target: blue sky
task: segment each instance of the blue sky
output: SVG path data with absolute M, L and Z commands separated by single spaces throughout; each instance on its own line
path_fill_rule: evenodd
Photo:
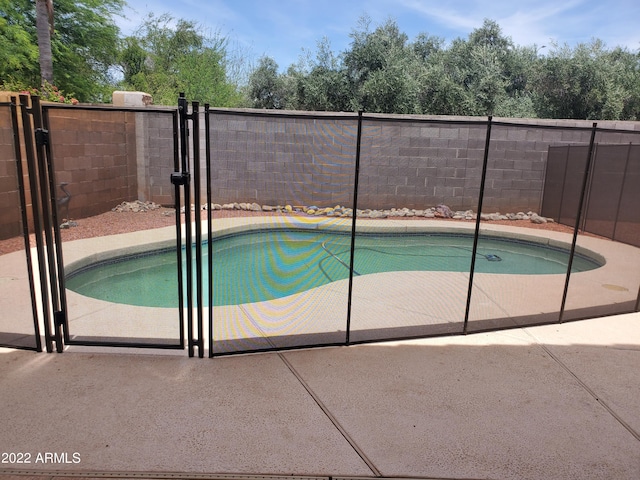
M 272 57 L 283 71 L 291 64 L 297 62 L 304 50 L 315 53 L 317 43 L 324 37 L 328 38 L 335 54 L 347 50 L 351 41 L 349 35 L 358 25 L 359 18 L 365 13 L 372 19 L 372 28 L 390 18 L 395 19 L 401 29 L 412 41 L 420 32 L 435 35 L 450 41 L 458 37 L 466 38 L 472 30 L 481 26 L 485 17 L 498 22 L 504 33 L 519 45 L 544 45 L 550 48 L 552 43 L 575 45 L 596 38 L 603 40 L 607 47 L 623 46 L 632 51 L 640 50 L 640 1 L 634 0 L 365 0 L 127 0 L 129 7 L 125 8 L 125 17 L 116 21 L 124 33 L 129 34 L 139 25 L 148 12 L 168 13 L 177 18 L 196 21 L 207 30 L 228 37 L 232 45 L 254 60 L 263 55 Z

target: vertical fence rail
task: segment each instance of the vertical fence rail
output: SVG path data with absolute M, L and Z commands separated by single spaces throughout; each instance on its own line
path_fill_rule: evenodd
M 189 137 L 187 120 L 188 118 L 188 104 L 182 93 L 178 101 L 179 123 L 180 149 L 181 171 L 172 177 L 174 183 L 178 183 L 183 186 L 184 200 L 185 240 L 185 264 L 187 308 L 187 335 L 188 357 L 194 357 L 193 309 L 194 308 L 193 299 L 192 248 L 191 209 L 190 181 L 189 154 Z M 181 265 L 177 266 L 180 270 Z
M 355 255 L 355 249 L 357 220 L 358 198 L 358 192 L 360 172 L 360 161 L 362 137 L 362 119 L 363 111 L 358 111 L 358 119 L 356 139 L 355 167 L 354 176 L 353 204 L 352 206 L 353 212 L 351 234 L 349 275 L 347 301 L 347 312 L 346 325 L 345 329 L 346 333 L 345 344 L 350 345 L 351 318 L 353 289 L 353 282 Z
M 27 210 L 28 209 L 26 195 L 24 179 L 23 158 L 21 146 L 20 130 L 18 118 L 18 99 L 12 96 L 10 108 L 13 132 L 14 148 L 16 163 L 17 181 L 19 193 L 23 237 L 27 267 L 27 272 L 29 287 L 35 339 L 35 348 L 37 352 L 42 352 L 42 343 L 40 331 L 39 313 L 37 307 L 35 281 L 33 263 L 31 252 L 29 226 Z M 27 138 L 24 138 L 26 144 Z
M 171 181 L 174 186 L 174 199 L 176 230 L 176 256 L 177 266 L 178 304 L 179 326 L 179 345 L 182 350 L 185 344 L 184 331 L 184 284 L 182 272 L 183 261 L 182 248 L 182 230 L 181 207 L 181 190 L 182 174 L 180 171 L 180 151 L 179 116 L 176 110 L 172 116 L 173 129 L 174 163 L 173 168 L 175 173 L 171 177 Z
M 208 315 L 207 319 L 208 325 L 208 354 L 210 358 L 213 357 L 213 344 L 214 340 L 213 315 L 214 308 L 213 291 L 213 259 L 212 206 L 211 165 L 211 149 L 209 104 L 205 104 L 204 108 L 205 142 L 206 189 L 207 233 L 207 266 L 208 282 L 207 297 Z
M 204 353 L 203 344 L 203 311 L 204 307 L 203 300 L 202 240 L 201 199 L 200 144 L 199 111 L 199 102 L 193 102 L 191 116 L 193 133 L 192 137 L 193 155 L 194 185 L 194 203 L 195 237 L 196 273 L 196 300 L 197 338 L 193 341 L 198 348 L 198 355 L 201 359 Z M 191 248 L 191 239 L 188 239 L 188 248 Z
M 576 215 L 570 252 L 567 268 L 559 318 L 559 323 L 562 323 L 566 304 L 571 274 L 576 247 L 579 229 L 583 215 L 583 207 L 585 203 L 585 199 L 593 161 L 594 143 L 597 130 L 597 123 L 593 123 L 590 141 L 586 161 L 585 167 Z
M 476 258 L 478 249 L 478 241 L 480 232 L 481 214 L 483 206 L 483 202 L 486 179 L 489 153 L 489 149 L 491 138 L 492 116 L 488 117 L 486 134 L 483 158 L 483 163 L 481 176 L 476 219 L 471 257 L 471 261 L 469 275 L 469 281 L 463 326 L 463 333 L 468 334 L 468 327 L 472 296 Z

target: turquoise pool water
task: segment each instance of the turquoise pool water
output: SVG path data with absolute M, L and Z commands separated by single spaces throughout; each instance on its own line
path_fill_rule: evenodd
M 322 231 L 269 229 L 236 234 L 216 239 L 213 243 L 213 302 L 215 306 L 232 305 L 275 299 L 348 278 L 350 258 L 350 236 L 336 232 Z M 67 276 L 65 287 L 82 295 L 116 303 L 158 307 L 178 307 L 177 261 L 175 250 L 164 250 L 141 255 L 121 257 L 86 267 Z M 354 276 L 393 271 L 443 271 L 466 272 L 470 270 L 473 241 L 472 235 L 461 235 L 420 233 L 416 234 L 357 234 L 354 261 Z M 480 237 L 475 267 L 476 273 L 517 274 L 566 274 L 569 252 L 529 242 Z M 576 254 L 572 267 L 573 273 L 594 269 L 602 265 L 590 258 Z M 201 248 L 206 272 L 208 259 L 208 248 L 205 243 Z M 206 301 L 208 289 L 207 274 L 202 294 Z

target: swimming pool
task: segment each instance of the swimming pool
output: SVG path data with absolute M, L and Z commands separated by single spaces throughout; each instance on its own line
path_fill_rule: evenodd
M 214 306 L 244 304 L 280 298 L 348 278 L 351 242 L 349 233 L 327 230 L 263 229 L 219 236 L 212 241 L 213 269 L 211 273 Z M 141 306 L 175 308 L 178 304 L 176 253 L 173 249 L 162 249 L 141 254 L 120 256 L 85 266 L 69 273 L 66 278 L 66 287 L 79 294 L 110 302 Z M 359 233 L 356 237 L 354 260 L 354 276 L 396 271 L 440 271 L 469 272 L 474 238 L 469 234 L 435 233 L 379 233 Z M 566 274 L 569 251 L 530 241 L 480 236 L 474 272 L 511 275 L 533 275 Z M 572 266 L 573 273 L 599 268 L 603 263 L 584 255 L 576 254 Z M 203 264 L 207 266 L 208 246 L 205 242 L 202 247 Z M 208 291 L 208 275 L 204 275 L 204 292 Z

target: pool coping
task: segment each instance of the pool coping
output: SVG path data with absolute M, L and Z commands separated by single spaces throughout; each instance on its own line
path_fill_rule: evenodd
M 133 256 L 151 251 L 176 248 L 175 227 L 164 227 L 159 229 L 78 240 L 64 243 L 65 273 L 69 275 L 89 264 L 126 256 Z M 253 217 L 248 221 L 247 217 L 232 219 L 222 219 L 231 225 L 225 225 L 216 220 L 212 229 L 212 239 L 247 232 L 268 229 L 291 229 L 310 230 L 329 229 L 351 235 L 351 223 L 330 221 L 315 217 Z M 468 222 L 447 222 L 445 226 L 439 220 L 412 220 L 410 225 L 401 220 L 363 220 L 358 221 L 356 233 L 387 233 L 391 234 L 416 233 L 460 234 L 473 235 L 476 227 Z M 481 231 L 490 231 L 489 236 L 502 239 L 514 239 L 562 249 L 569 249 L 571 245 L 571 235 L 559 232 L 545 231 L 546 237 L 523 231 L 527 228 L 492 224 L 488 230 L 485 224 Z M 576 244 L 575 252 L 589 257 L 600 263 L 607 263 L 605 256 L 590 248 Z M 102 245 L 95 247 L 96 240 L 101 242 L 106 238 L 112 239 L 114 247 L 105 250 Z M 207 240 L 206 220 L 202 222 L 202 239 Z M 152 242 L 147 241 L 150 233 L 160 237 Z M 183 228 L 182 242 L 184 245 L 186 236 Z M 191 240 L 195 242 L 195 232 Z M 89 247 L 84 249 L 85 242 Z M 531 230 L 536 233 L 541 230 Z M 196 228 L 194 223 L 192 231 Z

